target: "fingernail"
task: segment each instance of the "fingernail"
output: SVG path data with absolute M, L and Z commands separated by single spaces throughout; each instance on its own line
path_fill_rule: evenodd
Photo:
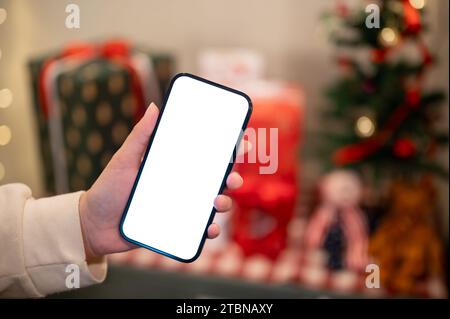
M 152 102 L 149 106 L 147 110 L 148 111 L 150 112 L 150 110 L 154 111 L 159 109 L 158 108 L 155 103 Z
M 159 110 L 157 106 L 152 102 L 147 108 L 145 112 L 144 116 L 151 116 L 152 114 L 156 114 Z

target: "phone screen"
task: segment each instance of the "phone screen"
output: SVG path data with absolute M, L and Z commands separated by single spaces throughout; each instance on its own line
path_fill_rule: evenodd
M 233 156 L 242 133 L 251 114 L 251 101 L 245 94 L 188 74 L 179 74 L 172 81 L 167 98 L 152 136 L 122 219 L 121 233 L 126 240 L 181 261 L 192 261 L 198 257 L 204 242 L 207 228 L 215 212 L 213 205 L 214 199 L 223 189 L 225 178 L 231 169 Z

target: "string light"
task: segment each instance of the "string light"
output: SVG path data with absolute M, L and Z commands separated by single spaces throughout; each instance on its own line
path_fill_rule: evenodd
M 397 31 L 392 28 L 388 27 L 384 27 L 386 28 L 383 28 L 380 34 L 380 42 L 386 46 L 393 46 L 397 44 L 398 42 L 398 35 Z
M 10 142 L 12 134 L 11 135 L 11 131 L 9 127 L 5 125 L 1 125 L 0 128 L 0 146 L 4 146 L 8 144 Z
M 7 12 L 4 8 L 0 8 L 0 24 L 4 23 L 7 17 Z
M 424 0 L 409 0 L 410 5 L 414 8 L 418 10 L 420 10 L 424 8 L 426 4 L 426 1 Z
M 0 108 L 6 108 L 12 103 L 13 99 L 13 95 L 10 89 L 5 88 L 0 90 Z
M 0 182 L 4 177 L 6 172 L 4 167 L 2 163 L 0 161 Z
M 355 126 L 355 130 L 358 136 L 366 138 L 371 136 L 374 134 L 375 130 L 375 126 L 374 122 L 368 117 L 366 116 L 362 116 L 357 119 Z

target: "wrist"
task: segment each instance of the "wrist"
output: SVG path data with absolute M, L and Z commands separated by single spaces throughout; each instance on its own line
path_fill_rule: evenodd
M 102 256 L 98 255 L 92 247 L 92 242 L 90 234 L 89 217 L 89 208 L 87 200 L 87 192 L 83 192 L 80 197 L 79 204 L 79 209 L 80 223 L 83 240 L 83 244 L 85 252 L 86 260 L 88 263 Z

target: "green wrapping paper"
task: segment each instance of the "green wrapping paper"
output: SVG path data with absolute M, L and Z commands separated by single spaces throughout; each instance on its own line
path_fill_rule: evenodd
M 37 122 L 39 131 L 40 151 L 43 164 L 46 191 L 51 194 L 87 189 L 95 181 L 114 153 L 118 149 L 129 133 L 137 119 L 135 115 L 139 108 L 145 108 L 152 100 L 159 104 L 172 75 L 173 65 L 173 59 L 167 55 L 153 55 L 141 52 L 141 58 L 145 55 L 150 62 L 151 70 L 138 70 L 147 78 L 141 83 L 144 87 L 146 104 L 140 106 L 132 88 L 130 71 L 124 66 L 104 58 L 93 58 L 77 65 L 62 69 L 55 79 L 54 90 L 55 103 L 59 108 L 59 117 L 44 115 L 39 88 L 39 78 L 45 64 L 52 56 L 35 59 L 29 63 Z M 54 143 L 55 131 L 50 129 L 55 120 L 60 122 L 62 130 L 58 133 L 61 143 Z M 63 181 L 56 182 L 60 174 L 64 175 Z

